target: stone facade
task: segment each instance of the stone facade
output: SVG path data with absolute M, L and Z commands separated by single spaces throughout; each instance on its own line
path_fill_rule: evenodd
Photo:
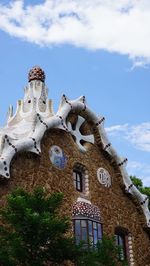
M 62 209 L 62 214 L 72 216 L 73 210 L 73 206 L 79 198 L 89 202 L 100 210 L 101 219 L 103 227 L 103 234 L 110 235 L 115 235 L 115 228 L 125 228 L 128 238 L 128 261 L 129 265 L 140 266 L 150 266 L 150 231 L 147 225 L 147 221 L 140 204 L 139 200 L 126 189 L 121 170 L 117 162 L 104 148 L 101 137 L 98 133 L 97 127 L 92 121 L 87 119 L 81 126 L 80 131 L 84 136 L 90 135 L 94 136 L 95 141 L 86 141 L 80 142 L 86 151 L 80 150 L 73 134 L 61 128 L 47 128 L 41 139 L 41 153 L 37 154 L 27 150 L 23 149 L 15 153 L 10 164 L 10 179 L 1 178 L 0 183 L 0 202 L 1 206 L 5 204 L 7 194 L 11 192 L 15 187 L 22 187 L 29 191 L 38 186 L 42 186 L 46 188 L 50 194 L 56 191 L 60 191 L 64 192 L 64 199 Z M 79 192 L 75 189 L 73 181 L 73 169 L 77 166 L 84 172 L 85 181 L 84 179 L 85 186 L 83 192 Z M 63 160 L 61 166 L 59 160 L 52 160 L 51 155 L 52 147 L 59 147 L 63 153 Z M 109 176 L 110 182 L 99 182 L 96 171 L 101 168 L 105 169 Z M 79 113 L 71 112 L 67 118 L 67 122 L 74 124 L 77 122 Z

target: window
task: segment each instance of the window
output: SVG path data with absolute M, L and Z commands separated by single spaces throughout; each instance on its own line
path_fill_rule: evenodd
M 98 222 L 93 220 L 85 219 L 75 219 L 74 222 L 74 231 L 77 245 L 80 241 L 84 241 L 85 243 L 85 247 L 87 244 L 87 246 L 91 245 L 94 247 L 96 246 L 97 242 L 101 240 L 102 238 L 102 227 L 101 223 Z
M 84 241 L 84 246 L 86 247 L 91 246 L 96 247 L 97 242 L 102 239 L 102 222 L 99 208 L 96 206 L 91 204 L 91 202 L 87 200 L 83 199 L 82 200 L 78 200 L 73 206 L 73 217 L 74 229 L 74 233 L 77 245 L 80 241 Z
M 123 261 L 127 259 L 127 247 L 128 249 L 127 245 L 128 247 L 127 243 L 128 233 L 126 229 L 122 228 L 117 228 L 115 231 L 116 242 L 119 247 L 119 252 L 118 254 L 119 260 Z
M 83 180 L 82 173 L 80 171 L 76 170 L 73 171 L 73 176 L 74 186 L 78 192 L 79 191 L 82 192 L 83 190 Z
M 74 164 L 72 177 L 73 177 L 74 188 L 83 195 L 86 196 L 90 195 L 89 194 L 89 178 L 88 171 L 86 167 L 87 166 L 82 165 L 82 164 L 78 162 Z
M 116 242 L 119 247 L 120 247 L 119 252 L 118 256 L 119 254 L 119 260 L 123 261 L 124 260 L 126 259 L 126 249 L 125 240 L 125 236 L 123 235 L 116 235 Z

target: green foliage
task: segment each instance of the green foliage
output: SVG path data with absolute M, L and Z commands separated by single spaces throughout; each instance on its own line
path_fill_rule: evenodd
M 130 176 L 131 179 L 133 183 L 139 190 L 143 187 L 143 183 L 141 179 L 140 179 L 135 176 Z
M 143 187 L 141 190 L 142 193 L 147 195 L 149 198 L 150 200 L 150 187 Z
M 110 237 L 104 236 L 101 241 L 99 241 L 94 249 L 92 248 L 94 247 L 89 247 L 89 249 L 84 249 L 81 242 L 80 254 L 77 259 L 77 266 L 114 266 L 118 265 L 118 256 L 120 248 L 115 244 L 115 237 Z M 124 266 L 127 265 L 125 261 L 124 262 L 120 262 L 119 266 L 120 265 Z
M 62 193 L 55 193 L 48 197 L 42 188 L 38 188 L 31 193 L 27 193 L 22 189 L 18 189 L 12 192 L 8 197 L 7 206 L 0 211 L 0 266 L 40 266 L 53 265 L 63 265 L 64 261 L 69 260 L 77 266 L 116 266 L 118 259 L 118 249 L 115 244 L 114 238 L 104 237 L 101 242 L 98 243 L 96 248 L 91 247 L 85 248 L 85 243 L 80 243 L 80 245 L 75 245 L 74 239 L 68 236 L 67 233 L 70 227 L 70 220 L 66 217 L 60 217 L 59 213 L 59 209 L 62 203 L 63 195 Z
M 39 188 L 32 193 L 28 193 L 21 189 L 16 189 L 13 193 L 9 195 L 7 207 L 1 211 L 1 220 L 5 221 L 5 226 L 0 225 L 0 261 L 2 266 L 9 265 L 40 266 L 49 261 L 59 263 L 61 264 L 65 259 L 73 259 L 75 251 L 74 242 L 72 238 L 64 236 L 69 228 L 69 221 L 67 217 L 61 218 L 59 217 L 57 212 L 62 202 L 63 194 L 61 193 L 56 193 L 49 197 L 46 197 L 44 190 Z
M 150 187 L 144 187 L 143 184 L 142 180 L 138 178 L 135 176 L 130 176 L 131 179 L 134 185 L 138 188 L 140 192 L 148 196 L 149 200 L 149 210 L 150 208 Z

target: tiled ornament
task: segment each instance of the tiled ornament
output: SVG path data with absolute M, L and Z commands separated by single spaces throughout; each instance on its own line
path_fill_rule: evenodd
M 51 146 L 51 147 L 49 151 L 49 156 L 50 160 L 54 166 L 55 164 L 55 166 L 60 169 L 64 169 L 66 165 L 67 161 L 67 158 L 65 154 L 61 148 L 58 146 L 55 145 Z
M 111 177 L 109 173 L 106 169 L 102 168 L 99 168 L 97 171 L 97 176 L 98 180 L 100 183 L 101 184 L 105 186 L 106 187 L 110 187 L 111 185 Z
M 67 123 L 69 131 L 75 138 L 76 143 L 78 146 L 80 151 L 82 152 L 86 152 L 86 148 L 81 144 L 81 140 L 82 141 L 88 142 L 94 144 L 94 135 L 90 134 L 92 135 L 82 135 L 82 133 L 80 131 L 81 126 L 82 126 L 85 121 L 86 120 L 82 117 L 80 116 L 79 115 L 76 123 L 75 128 L 74 130 L 73 127 L 70 122 Z
M 97 206 L 90 204 L 86 202 L 80 201 L 76 202 L 73 206 L 73 217 L 80 216 L 88 217 L 89 218 L 100 221 L 101 219 L 100 211 Z

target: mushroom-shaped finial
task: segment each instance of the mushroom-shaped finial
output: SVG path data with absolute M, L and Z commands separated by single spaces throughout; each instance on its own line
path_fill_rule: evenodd
M 38 66 L 34 66 L 29 72 L 28 76 L 28 80 L 29 82 L 33 80 L 39 80 L 43 82 L 45 81 L 45 74 L 43 70 Z

